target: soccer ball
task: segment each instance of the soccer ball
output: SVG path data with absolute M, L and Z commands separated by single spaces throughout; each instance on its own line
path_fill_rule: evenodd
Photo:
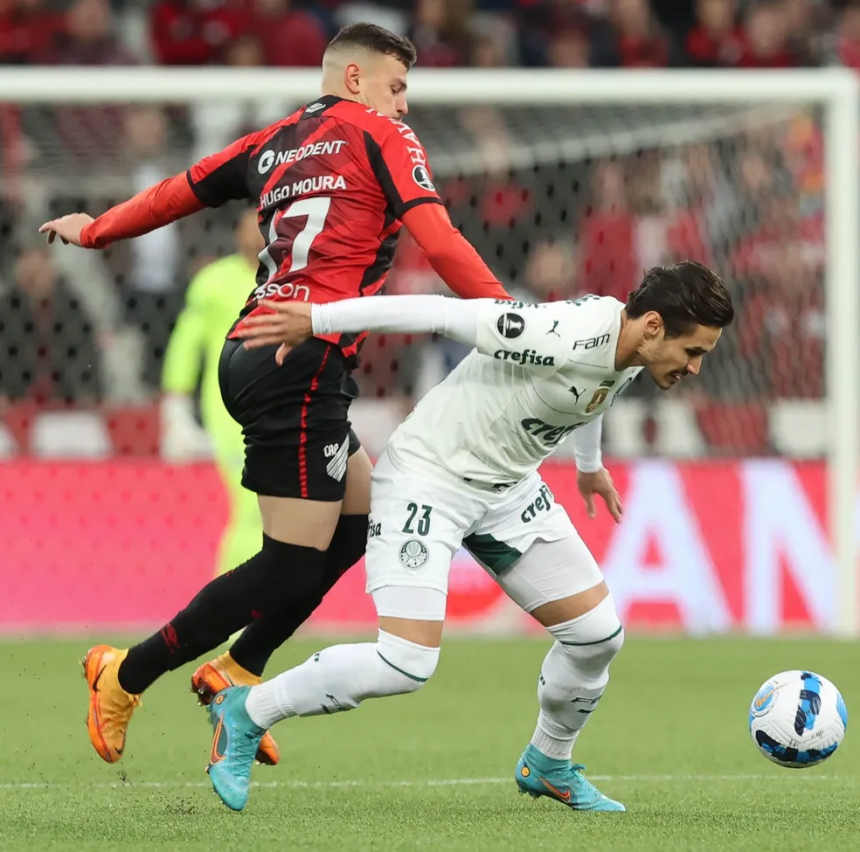
M 800 669 L 776 674 L 764 683 L 753 698 L 749 713 L 749 729 L 754 742 L 764 756 L 781 766 L 793 768 L 804 768 L 821 763 L 833 754 L 843 740 L 847 725 L 847 709 L 841 694 L 832 682 L 817 674 Z

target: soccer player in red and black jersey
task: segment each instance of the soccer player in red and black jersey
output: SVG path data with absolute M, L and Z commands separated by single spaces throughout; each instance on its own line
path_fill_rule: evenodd
M 88 728 L 93 745 L 104 760 L 115 763 L 123 754 L 127 727 L 140 694 L 163 674 L 217 647 L 236 631 L 248 626 L 229 652 L 197 669 L 191 683 L 205 700 L 230 684 L 256 684 L 271 653 L 308 617 L 338 578 L 363 555 L 366 541 L 371 463 L 350 428 L 348 409 L 358 390 L 351 376 L 363 335 L 313 338 L 290 352 L 281 368 L 275 363 L 275 346 L 247 351 L 235 333 L 245 317 L 260 311 L 260 299 L 323 302 L 376 294 L 383 286 L 401 226 L 405 224 L 440 276 L 459 296 L 508 298 L 503 288 L 451 222 L 433 184 L 425 151 L 414 133 L 399 120 L 406 112 L 407 72 L 417 59 L 411 42 L 374 25 L 356 24 L 341 31 L 328 46 L 323 63 L 323 96 L 278 123 L 246 137 L 96 218 L 77 213 L 46 223 L 40 228 L 48 237 L 93 250 L 140 235 L 200 210 L 236 199 L 254 199 L 267 245 L 260 257 L 257 286 L 226 341 L 219 368 L 222 396 L 228 412 L 243 426 L 246 448 L 243 484 L 258 495 L 264 530 L 262 549 L 253 559 L 211 582 L 160 631 L 127 651 L 101 645 L 89 650 L 84 662 L 90 693 Z M 261 745 L 260 760 L 277 763 L 277 747 L 269 737 Z

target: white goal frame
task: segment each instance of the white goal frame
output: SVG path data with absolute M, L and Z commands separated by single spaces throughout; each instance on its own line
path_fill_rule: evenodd
M 791 71 L 678 71 L 416 70 L 410 74 L 409 100 L 413 104 L 441 105 L 496 104 L 550 105 L 567 104 L 629 105 L 656 104 L 817 104 L 824 110 L 826 150 L 826 311 L 830 343 L 826 361 L 829 531 L 837 568 L 837 621 L 833 631 L 844 636 L 858 635 L 858 590 L 855 519 L 860 401 L 860 147 L 860 83 L 853 72 L 840 68 Z M 200 102 L 230 99 L 252 101 L 278 97 L 303 102 L 319 94 L 319 73 L 314 70 L 272 70 L 128 68 L 63 68 L 0 69 L 0 101 L 8 103 Z

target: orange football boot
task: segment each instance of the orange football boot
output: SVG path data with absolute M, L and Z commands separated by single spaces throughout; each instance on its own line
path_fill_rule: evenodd
M 89 711 L 87 718 L 87 727 L 92 745 L 103 760 L 110 763 L 118 762 L 123 754 L 128 726 L 134 709 L 141 704 L 140 696 L 127 693 L 119 686 L 118 675 L 119 666 L 128 654 L 128 649 L 121 650 L 107 645 L 99 645 L 90 649 L 81 663 L 90 692 Z
M 241 666 L 227 652 L 200 666 L 191 677 L 191 691 L 197 694 L 199 703 L 207 706 L 218 692 L 232 686 L 255 686 L 262 682 L 261 678 L 249 672 Z M 280 750 L 271 734 L 267 732 L 261 739 L 255 759 L 261 764 L 273 766 L 280 762 Z

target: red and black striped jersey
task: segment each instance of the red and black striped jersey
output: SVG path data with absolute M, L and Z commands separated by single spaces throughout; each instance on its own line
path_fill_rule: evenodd
M 117 241 L 137 237 L 210 206 L 218 206 L 232 199 L 253 199 L 258 206 L 260 225 L 267 244 L 261 256 L 256 285 L 239 320 L 255 310 L 261 297 L 323 302 L 376 293 L 381 289 L 392 260 L 401 218 L 439 276 L 462 298 L 511 298 L 471 245 L 453 225 L 434 188 L 424 149 L 410 128 L 358 103 L 326 95 L 272 126 L 238 140 L 223 151 L 203 159 L 186 172 L 167 178 L 108 210 L 80 230 L 80 242 L 85 248 L 101 249 Z M 339 336 L 327 338 L 341 345 L 348 357 L 357 354 L 357 339 Z
M 443 203 L 434 188 L 425 150 L 412 130 L 405 124 L 352 101 L 326 96 L 304 107 L 282 121 L 247 136 L 191 167 L 186 174 L 193 192 L 205 206 L 216 207 L 232 199 L 252 199 L 257 203 L 261 230 L 266 240 L 255 287 L 241 317 L 254 312 L 258 299 L 296 299 L 320 303 L 376 293 L 382 288 L 393 257 L 402 216 L 417 205 Z M 356 350 L 354 339 L 328 338 L 340 344 L 348 356 Z

